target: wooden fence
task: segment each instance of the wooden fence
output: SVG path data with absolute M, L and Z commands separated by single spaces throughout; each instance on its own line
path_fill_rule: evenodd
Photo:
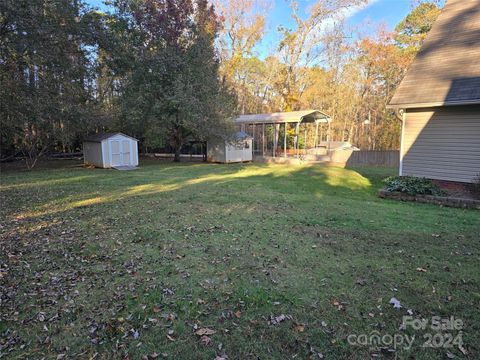
M 347 166 L 376 165 L 381 166 L 395 167 L 399 166 L 399 150 L 393 150 L 377 151 L 373 150 L 371 151 L 353 151 L 351 155 L 348 159 L 346 163 Z

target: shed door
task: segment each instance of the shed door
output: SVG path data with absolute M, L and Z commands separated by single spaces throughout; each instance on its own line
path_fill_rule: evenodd
M 111 163 L 111 166 L 118 166 L 122 164 L 122 159 L 120 145 L 120 141 L 116 140 L 112 140 L 108 143 L 110 143 Z
M 112 158 L 111 166 L 131 165 L 132 162 L 131 159 L 130 140 L 111 140 L 110 142 L 111 160 Z
M 128 140 L 123 140 L 122 143 L 122 161 L 123 165 L 130 165 L 131 163 L 130 143 L 130 141 Z

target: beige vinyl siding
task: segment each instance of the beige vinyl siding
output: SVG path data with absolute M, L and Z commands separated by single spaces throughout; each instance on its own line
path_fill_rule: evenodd
M 480 105 L 471 105 L 469 106 L 457 106 L 419 109 L 407 109 L 403 138 L 402 155 L 402 174 L 442 180 L 465 182 L 472 182 L 473 178 L 480 173 Z

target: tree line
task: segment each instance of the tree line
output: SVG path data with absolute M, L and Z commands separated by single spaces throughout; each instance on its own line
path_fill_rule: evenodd
M 318 0 L 309 8 L 308 17 L 301 16 L 297 1 L 289 1 L 294 27 L 279 27 L 281 38 L 268 54 L 258 55 L 257 47 L 264 38 L 271 4 L 264 0 L 152 0 L 112 0 L 108 12 L 100 11 L 79 0 L 5 0 L 0 3 L 0 95 L 1 135 L 0 154 L 2 158 L 22 154 L 30 167 L 34 165 L 39 156 L 49 152 L 75 152 L 81 149 L 82 139 L 89 133 L 103 131 L 121 131 L 139 139 L 143 152 L 169 147 L 178 161 L 181 147 L 191 139 L 202 140 L 231 131 L 231 119 L 237 114 L 296 110 L 308 108 L 321 109 L 332 116 L 333 140 L 345 140 L 365 149 L 389 149 L 399 147 L 399 124 L 385 107 L 439 12 L 439 4 L 420 1 L 392 33 L 380 28 L 375 35 L 362 35 L 361 31 L 347 27 L 345 19 L 349 9 L 363 5 L 367 0 Z
M 440 12 L 442 1 L 412 1 L 412 11 L 391 31 L 387 31 L 385 25 L 367 23 L 352 27 L 346 22 L 350 10 L 367 5 L 367 0 L 321 0 L 313 2 L 306 16 L 301 16 L 298 1 L 289 1 L 293 27 L 279 27 L 280 39 L 267 56 L 262 59 L 255 55 L 255 46 L 265 35 L 268 9 L 272 4 L 265 0 L 218 0 L 217 5 L 224 22 L 220 35 L 222 62 L 221 69 L 235 88 L 238 98 L 238 110 L 242 113 L 250 113 L 318 109 L 330 115 L 332 119 L 332 140 L 348 141 L 364 150 L 398 149 L 400 140 L 400 123 L 386 106 Z

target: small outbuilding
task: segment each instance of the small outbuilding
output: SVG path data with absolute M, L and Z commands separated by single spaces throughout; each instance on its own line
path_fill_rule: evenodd
M 242 131 L 240 131 L 225 139 L 212 139 L 207 142 L 207 161 L 210 162 L 224 163 L 247 162 L 252 161 L 252 143 L 253 137 Z
M 83 144 L 84 163 L 98 167 L 105 168 L 111 168 L 134 167 L 138 166 L 138 140 L 134 138 L 118 132 L 113 133 L 99 133 L 86 137 Z

